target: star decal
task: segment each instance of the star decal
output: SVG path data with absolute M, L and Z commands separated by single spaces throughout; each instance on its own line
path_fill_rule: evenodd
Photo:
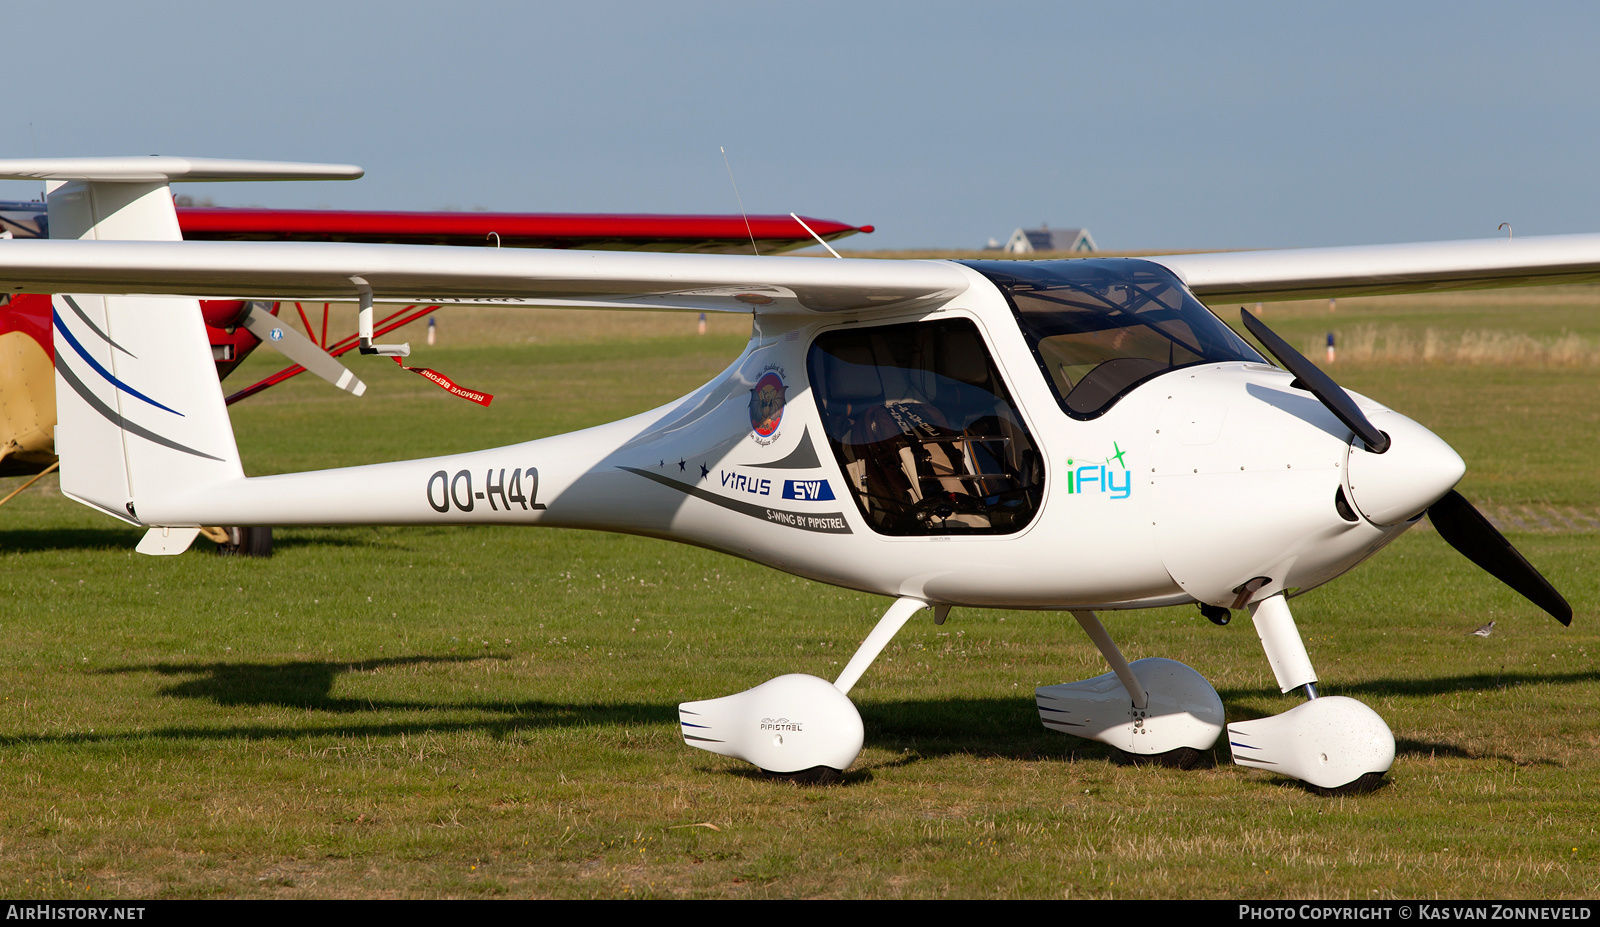
M 706 478 L 709 474 L 709 469 L 703 462 L 700 466 L 701 476 L 702 478 Z
M 686 471 L 686 460 L 680 459 L 678 465 L 681 471 Z

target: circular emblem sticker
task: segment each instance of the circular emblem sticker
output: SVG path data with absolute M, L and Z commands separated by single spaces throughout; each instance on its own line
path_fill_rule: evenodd
M 283 337 L 283 333 L 281 329 L 277 328 L 273 328 L 270 333 L 270 338 L 274 341 L 281 341 Z
M 757 436 L 764 438 L 770 437 L 779 429 L 786 400 L 786 387 L 780 374 L 773 370 L 767 370 L 751 390 L 749 409 L 751 425 Z

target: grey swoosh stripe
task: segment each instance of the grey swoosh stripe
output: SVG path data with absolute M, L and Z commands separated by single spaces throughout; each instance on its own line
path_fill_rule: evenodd
M 196 456 L 221 462 L 223 459 L 183 445 L 127 420 L 110 408 L 89 390 L 65 363 L 61 352 L 57 352 L 55 369 L 77 394 L 85 400 L 93 409 L 119 428 L 166 447 Z
M 820 462 L 814 446 L 809 436 L 809 431 L 808 427 L 803 430 L 802 437 L 795 450 L 785 457 L 775 462 L 742 465 L 749 468 L 794 469 L 812 469 L 820 467 Z
M 84 323 L 97 335 L 108 344 L 137 360 L 137 357 L 114 341 L 93 322 L 71 296 L 62 294 L 61 298 Z
M 842 512 L 818 513 L 791 512 L 764 507 L 725 498 L 701 488 L 686 484 L 637 468 L 624 466 L 619 469 L 641 476 L 678 491 L 731 510 L 764 521 L 790 525 L 801 530 L 847 534 L 853 533 L 846 522 Z M 812 518 L 836 519 L 841 527 L 809 527 L 805 521 Z M 773 514 L 792 520 L 780 522 L 773 518 Z

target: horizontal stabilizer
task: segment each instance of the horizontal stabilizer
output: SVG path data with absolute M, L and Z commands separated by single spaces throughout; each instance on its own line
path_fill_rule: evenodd
M 147 183 L 182 182 L 309 180 L 353 180 L 363 176 L 364 170 L 356 165 L 188 158 L 150 156 L 146 157 L 113 157 L 0 159 L 0 179 Z

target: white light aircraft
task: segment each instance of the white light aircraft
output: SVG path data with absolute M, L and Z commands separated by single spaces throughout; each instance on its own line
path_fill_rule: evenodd
M 952 607 L 1068 610 L 1107 659 L 1109 674 L 1036 690 L 1043 724 L 1151 760 L 1189 764 L 1226 730 L 1233 759 L 1329 790 L 1371 788 L 1393 764 L 1395 738 L 1378 714 L 1352 698 L 1320 697 L 1288 599 L 1347 572 L 1428 514 L 1446 542 L 1566 624 L 1570 606 L 1455 490 L 1464 461 L 1425 427 L 1334 382 L 1247 312 L 1243 322 L 1282 366 L 1275 367 L 1198 301 L 1249 301 L 1600 280 L 1600 235 L 1122 259 L 1028 262 L 831 260 L 684 254 L 548 252 L 396 245 L 177 241 L 169 180 L 315 175 L 317 166 L 135 158 L 0 162 L 0 176 L 49 180 L 50 228 L 59 241 L 0 241 L 2 291 L 70 293 L 80 311 L 54 313 L 62 490 L 73 498 L 148 531 L 141 552 L 180 553 L 202 525 L 544 525 L 636 533 L 718 549 L 805 577 L 894 599 L 837 680 L 786 674 L 734 696 L 680 705 L 685 742 L 783 775 L 848 769 L 862 748 L 863 724 L 847 694 L 906 621 L 925 608 L 941 624 Z M 195 297 L 360 300 L 364 353 L 397 356 L 407 348 L 371 342 L 371 304 L 381 301 L 745 312 L 754 324 L 748 347 L 720 376 L 679 401 L 605 426 L 480 452 L 335 470 L 245 478 Z M 1307 700 L 1276 717 L 1226 724 L 1220 696 L 1197 671 L 1167 658 L 1126 661 L 1095 615 L 1098 610 L 1198 604 L 1214 622 L 1247 608 L 1281 691 L 1303 690 Z

